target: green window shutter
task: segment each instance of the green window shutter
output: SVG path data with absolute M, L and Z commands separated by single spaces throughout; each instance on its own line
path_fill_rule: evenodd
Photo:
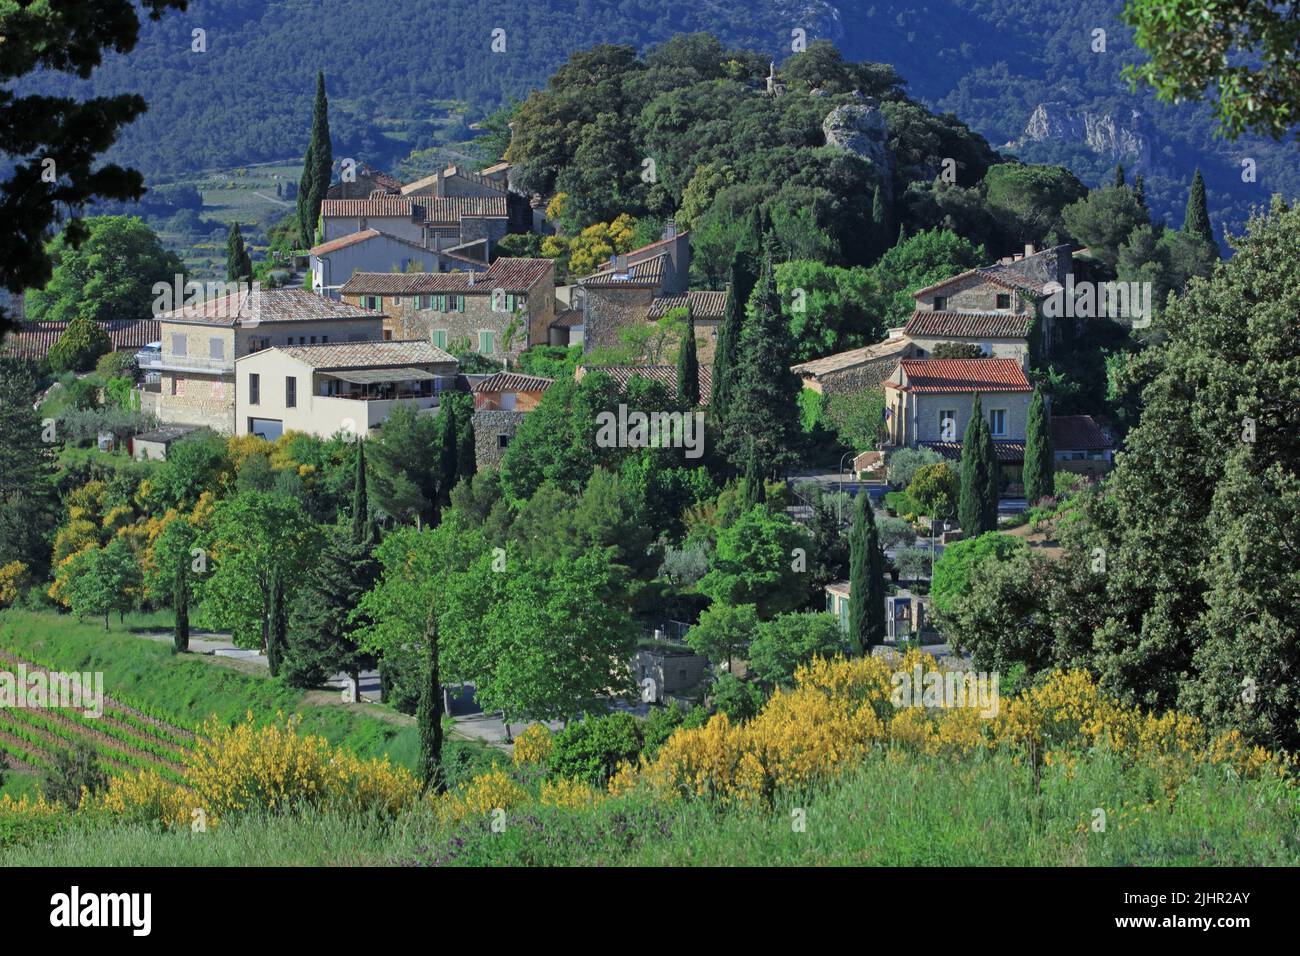
M 489 331 L 480 331 L 479 352 L 485 355 L 491 355 L 494 351 L 493 333 Z
M 447 343 L 447 330 L 434 330 L 432 333 L 432 343 L 435 347 L 445 350 Z

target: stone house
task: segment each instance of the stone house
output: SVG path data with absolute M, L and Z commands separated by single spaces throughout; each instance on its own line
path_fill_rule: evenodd
M 475 446 L 476 463 L 479 468 L 499 465 L 504 453 L 525 415 L 536 407 L 545 392 L 553 383 L 552 379 L 509 372 L 499 372 L 473 385 L 471 389 L 474 399 L 473 423 L 475 432 Z
M 1096 476 L 1109 471 L 1113 463 L 1114 442 L 1108 433 L 1089 415 L 1058 416 L 1050 415 L 1050 423 L 1055 465 L 1056 470 Z
M 326 438 L 339 433 L 364 439 L 380 426 L 400 403 L 426 413 L 436 412 L 442 393 L 456 390 L 457 364 L 453 356 L 425 341 L 376 341 L 271 347 L 236 359 L 236 430 L 239 435 L 257 434 L 273 441 L 286 431 L 299 431 Z
M 726 310 L 727 291 L 689 291 L 690 248 L 688 232 L 678 232 L 670 219 L 661 240 L 612 258 L 600 271 L 579 280 L 574 293 L 574 305 L 582 310 L 582 323 L 576 334 L 586 351 L 620 345 L 620 331 L 627 326 L 657 320 L 674 308 L 689 304 L 696 319 L 697 350 L 702 364 L 711 363 L 718 329 Z M 568 344 L 575 339 L 572 323 L 567 338 L 554 344 Z
M 859 392 L 878 389 L 895 369 L 900 358 L 910 356 L 910 344 L 900 330 L 890 330 L 890 335 L 885 341 L 812 360 L 792 366 L 792 371 L 801 379 L 803 387 L 824 395 Z
M 235 432 L 235 365 L 237 357 L 277 346 L 376 341 L 382 338 L 384 317 L 381 313 L 328 299 L 299 288 L 266 289 L 254 288 L 161 314 L 158 319 L 162 348 L 153 370 L 160 372 L 159 382 L 142 390 L 142 409 L 155 415 L 161 423 L 205 426 L 227 435 Z
M 468 341 L 472 350 L 494 357 L 515 357 L 531 344 L 547 344 L 556 309 L 553 260 L 501 257 L 483 272 L 413 273 L 366 272 L 353 275 L 339 291 L 344 302 L 386 313 L 385 332 L 393 339 L 424 339 L 444 349 L 459 341 Z
M 1028 408 L 1033 391 L 1019 362 L 1003 358 L 970 359 L 901 359 L 895 371 L 884 383 L 887 424 L 889 443 L 895 447 L 928 447 L 950 458 L 959 459 L 964 435 L 972 414 L 975 395 L 979 395 L 984 416 L 989 424 L 999 462 L 1003 465 L 1003 485 L 1018 484 L 1023 460 Z
M 340 298 L 340 290 L 356 272 L 399 272 L 416 271 L 430 273 L 457 271 L 485 271 L 488 263 L 450 250 L 437 251 L 371 228 L 348 234 L 313 247 L 310 251 L 309 266 L 312 278 L 312 288 L 316 293 L 335 299 Z

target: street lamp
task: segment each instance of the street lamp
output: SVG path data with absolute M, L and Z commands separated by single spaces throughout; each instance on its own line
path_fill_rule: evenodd
M 844 461 L 846 457 L 855 454 L 851 451 L 843 454 L 840 459 L 838 467 L 839 483 L 839 494 L 837 498 L 837 516 L 842 526 L 842 510 L 843 488 Z

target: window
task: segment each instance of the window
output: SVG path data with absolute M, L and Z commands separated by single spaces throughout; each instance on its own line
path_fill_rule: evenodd
M 362 304 L 364 308 L 376 310 L 380 310 L 382 307 L 382 297 L 376 296 L 362 296 Z
M 424 295 L 419 297 L 418 298 L 418 308 L 427 310 L 432 309 L 433 301 L 433 295 Z
M 287 376 L 285 382 L 286 386 L 285 399 L 285 404 L 286 408 L 292 408 L 296 407 L 296 377 L 291 376 Z
M 171 394 L 174 396 L 184 396 L 186 381 L 183 376 L 173 376 L 171 384 Z
M 260 405 L 260 376 L 255 373 L 250 373 L 248 385 L 249 399 L 249 405 Z
M 447 338 L 448 334 L 447 330 L 440 329 L 431 331 L 431 342 L 435 347 L 446 350 L 447 345 Z
M 942 311 L 946 309 L 946 297 L 942 296 L 935 296 L 933 299 L 933 307 L 935 311 Z
M 311 336 L 310 339 L 310 344 L 315 345 L 313 344 L 317 344 L 317 337 L 315 336 Z
M 321 340 L 322 344 L 328 344 L 329 340 L 329 335 L 321 336 Z
M 517 393 L 511 392 L 501 394 L 500 401 L 500 408 L 503 410 L 515 410 L 517 401 Z
M 992 435 L 996 437 L 1006 435 L 1006 409 L 991 409 L 989 413 L 989 422 Z
M 1001 309 L 1010 309 L 1011 305 L 1011 297 L 1009 293 L 1000 293 L 996 295 L 996 308 Z
M 173 334 L 171 338 L 172 342 L 172 354 L 179 356 L 187 356 L 187 336 L 183 334 Z
M 209 349 L 210 357 L 215 360 L 224 360 L 225 357 L 224 340 L 220 338 L 209 338 Z
M 505 433 L 499 433 L 497 436 L 497 445 L 498 449 L 504 449 L 508 446 L 509 440 L 509 435 Z
M 940 440 L 950 442 L 959 440 L 956 433 L 956 412 L 952 409 L 945 409 L 939 411 L 939 424 Z
M 461 312 L 465 312 L 465 297 L 462 295 L 456 295 L 454 298 L 454 304 L 453 311 Z
M 392 340 L 392 330 L 386 329 L 383 332 L 383 340 L 388 341 Z M 357 335 L 359 336 L 349 336 L 349 341 L 364 341 L 364 337 Z
M 485 355 L 491 355 L 494 351 L 494 333 L 490 331 L 480 331 L 479 336 L 479 352 Z

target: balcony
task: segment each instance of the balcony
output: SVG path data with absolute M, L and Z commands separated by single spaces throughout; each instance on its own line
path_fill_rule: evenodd
M 165 353 L 160 356 L 140 365 L 141 371 L 163 371 L 183 373 L 232 374 L 235 372 L 234 359 L 219 359 L 206 357 L 177 355 Z

